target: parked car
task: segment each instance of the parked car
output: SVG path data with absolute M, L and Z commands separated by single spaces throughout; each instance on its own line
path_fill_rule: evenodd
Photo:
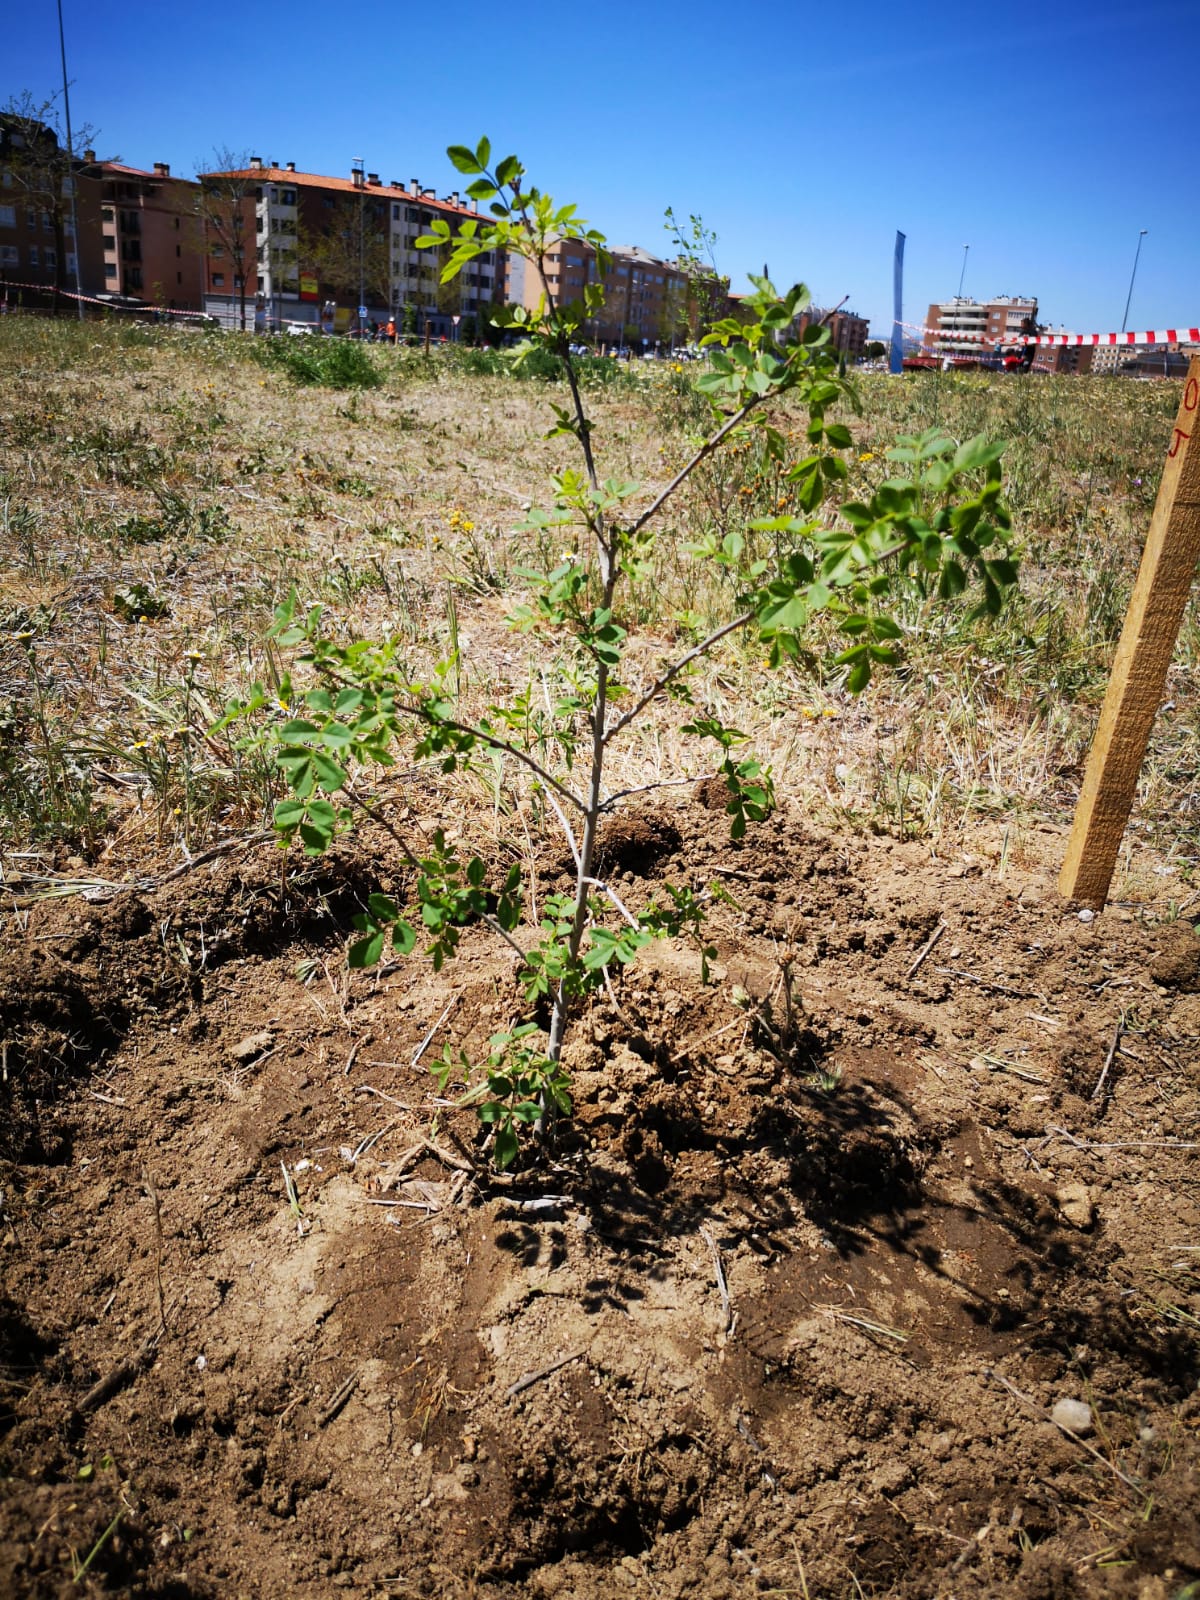
M 285 334 L 292 336 L 314 336 L 318 331 L 315 324 L 293 321 L 287 323 L 284 328 Z

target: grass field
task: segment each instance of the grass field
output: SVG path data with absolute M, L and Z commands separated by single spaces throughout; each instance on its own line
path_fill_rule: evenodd
M 395 634 L 422 664 L 446 654 L 456 627 L 464 659 L 456 690 L 469 707 L 539 688 L 535 652 L 502 628 L 525 566 L 547 555 L 513 529 L 570 455 L 571 441 L 542 441 L 555 383 L 507 374 L 494 354 L 334 347 L 351 365 L 326 376 L 351 388 L 315 384 L 307 341 L 266 347 L 244 339 L 13 318 L 0 326 L 0 559 L 4 567 L 0 706 L 0 838 L 27 871 L 121 873 L 149 849 L 196 848 L 262 821 L 274 793 L 272 775 L 209 730 L 228 701 L 286 669 L 264 640 L 274 606 L 294 587 L 304 603 L 320 602 L 350 634 Z M 1003 815 L 1014 828 L 1070 805 L 1152 505 L 1176 386 L 1090 380 L 923 374 L 864 379 L 850 490 L 866 490 L 886 477 L 888 442 L 938 422 L 958 438 L 979 432 L 1008 441 L 1004 472 L 1024 557 L 1021 592 L 996 622 L 978 626 L 910 609 L 903 669 L 858 701 L 796 669 L 764 676 L 754 648 L 734 643 L 709 667 L 708 692 L 754 739 L 784 791 L 852 825 L 935 839 L 979 813 Z M 723 621 L 736 597 L 687 546 L 786 506 L 785 484 L 749 456 L 751 439 L 706 463 L 671 510 L 635 620 L 646 657 Z M 655 488 L 683 459 L 706 414 L 686 370 L 594 362 L 588 379 L 602 470 Z M 1185 864 L 1197 854 L 1195 713 L 1182 674 L 1155 734 L 1134 831 Z M 613 783 L 647 783 L 702 770 L 702 753 L 681 743 L 669 714 L 648 728 Z M 1193 602 L 1176 652 L 1180 669 L 1194 663 L 1198 636 Z M 502 808 L 515 774 L 502 773 L 491 804 Z

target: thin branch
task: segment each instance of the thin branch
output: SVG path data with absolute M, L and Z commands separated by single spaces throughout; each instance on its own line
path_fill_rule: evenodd
M 347 785 L 342 791 L 343 796 L 386 831 L 398 845 L 407 864 L 415 870 L 420 870 L 421 863 L 397 829 L 381 815 L 372 809 Z
M 755 395 L 706 441 L 655 499 L 647 510 L 636 519 L 627 532 L 632 538 L 661 508 L 698 465 L 720 445 L 730 432 L 734 430 L 755 407 L 768 397 Z
M 693 661 L 704 654 L 723 637 L 744 627 L 753 619 L 754 613 L 747 611 L 723 625 L 688 652 L 659 677 L 645 694 L 608 729 L 603 739 L 606 745 L 627 725 L 676 677 Z
M 481 919 L 491 930 L 502 938 L 521 959 L 524 965 L 528 966 L 529 958 L 527 953 L 491 913 L 484 913 Z
M 600 808 L 602 813 L 613 809 L 621 799 L 650 792 L 666 787 L 681 787 L 707 781 L 718 775 L 714 773 L 706 773 L 690 777 L 672 780 L 662 780 L 649 784 L 624 789 L 616 792 L 603 802 Z
M 550 788 L 582 812 L 587 811 L 584 802 L 569 789 L 553 777 L 536 759 L 509 742 L 470 724 L 461 723 L 455 720 L 438 718 L 439 725 L 472 736 L 485 744 L 509 754 L 526 766 Z M 414 708 L 396 707 L 420 718 L 424 714 Z
M 511 1400 L 539 1382 L 554 1374 L 562 1368 L 586 1355 L 589 1347 L 585 1346 L 578 1349 L 538 1370 L 523 1374 L 506 1391 L 505 1398 Z
M 579 848 L 577 841 L 564 812 L 558 803 L 552 791 L 548 789 L 545 792 L 547 800 L 554 811 L 564 832 L 577 869 L 581 867 Z
M 1122 1012 L 1118 1018 L 1107 1054 L 1099 1077 L 1090 1097 L 1092 1102 L 1099 1100 L 1104 1092 L 1108 1076 L 1121 1043 L 1125 1022 L 1125 1016 Z
M 500 750 L 525 765 L 550 788 L 582 812 L 587 811 L 584 802 L 563 784 L 556 779 L 535 759 L 508 741 L 478 727 L 452 719 L 430 718 L 424 708 L 395 701 L 392 708 L 395 712 L 427 723 L 434 722 L 438 725 L 471 736 L 489 747 Z M 355 686 L 327 665 L 322 664 L 317 668 L 328 680 L 342 687 Z
M 593 877 L 583 877 L 580 882 L 594 887 L 606 895 L 632 928 L 636 931 L 641 931 L 641 926 L 608 883 Z

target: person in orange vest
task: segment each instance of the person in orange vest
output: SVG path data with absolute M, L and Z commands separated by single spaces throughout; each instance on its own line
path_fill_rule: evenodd
M 389 316 L 385 329 L 386 341 L 390 344 L 395 344 L 396 340 L 396 328 L 394 316 Z

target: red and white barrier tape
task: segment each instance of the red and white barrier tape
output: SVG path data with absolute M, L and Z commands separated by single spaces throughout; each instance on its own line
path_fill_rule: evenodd
M 184 318 L 207 319 L 209 314 L 148 303 L 134 306 L 117 304 L 92 296 L 78 294 L 52 285 L 5 282 L 0 284 L 0 300 L 7 299 L 7 293 L 9 289 L 26 290 L 44 294 L 55 294 L 72 301 L 98 306 L 109 311 L 130 312 L 136 314 L 155 314 L 167 318 Z
M 937 340 L 941 344 L 975 342 L 992 346 L 1029 344 L 1063 347 L 1131 347 L 1149 345 L 1184 343 L 1200 343 L 1200 328 L 1174 328 L 1134 332 L 1074 334 L 1050 334 L 1029 335 L 1013 332 L 998 336 L 944 327 L 932 327 L 903 323 L 902 327 L 925 338 Z

